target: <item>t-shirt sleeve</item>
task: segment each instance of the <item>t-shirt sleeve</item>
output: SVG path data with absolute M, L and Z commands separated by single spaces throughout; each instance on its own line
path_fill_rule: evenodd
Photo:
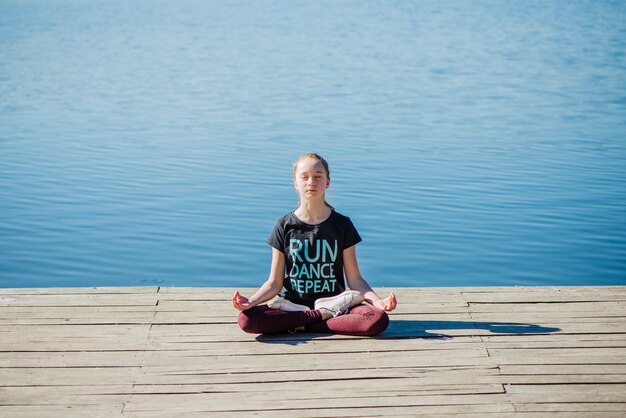
M 350 219 L 351 218 L 346 218 L 346 222 L 344 234 L 344 244 L 343 248 L 346 249 L 362 241 L 362 239 L 358 232 L 356 228 Z
M 284 253 L 285 252 L 284 247 L 284 243 L 285 239 L 284 234 L 284 228 L 283 224 L 282 219 L 277 221 L 272 230 L 266 241 L 269 245 Z

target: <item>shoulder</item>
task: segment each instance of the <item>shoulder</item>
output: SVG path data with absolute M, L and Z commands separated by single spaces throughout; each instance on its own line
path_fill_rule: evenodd
M 343 215 L 339 213 L 334 213 L 334 220 L 335 230 L 340 231 L 342 238 L 343 236 L 344 244 L 345 248 L 348 248 L 362 240 L 359 233 L 357 229 L 348 216 Z
M 292 216 L 292 212 L 288 212 L 282 216 L 277 219 L 274 225 L 274 230 L 279 229 L 283 229 L 283 230 L 290 225 L 294 224 L 294 217 Z
M 345 224 L 352 224 L 352 222 L 350 218 L 336 211 L 333 211 L 331 215 L 331 216 L 336 223 Z
M 288 212 L 277 219 L 276 224 L 280 224 L 283 225 L 288 223 L 293 222 L 293 212 Z
M 351 219 L 351 218 L 335 211 L 334 210 L 331 216 L 333 228 L 336 230 L 342 231 L 344 233 L 353 233 L 356 229 L 356 228 Z
M 269 244 L 273 247 L 281 251 L 285 241 L 286 236 L 293 227 L 293 221 L 290 215 L 292 213 L 287 213 L 276 220 L 276 221 L 266 241 Z

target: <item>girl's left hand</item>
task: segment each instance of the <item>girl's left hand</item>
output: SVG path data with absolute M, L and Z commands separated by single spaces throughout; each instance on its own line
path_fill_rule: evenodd
M 391 311 L 395 309 L 397 305 L 397 300 L 395 295 L 392 291 L 389 297 L 388 298 L 376 300 L 373 304 L 375 307 L 385 311 Z

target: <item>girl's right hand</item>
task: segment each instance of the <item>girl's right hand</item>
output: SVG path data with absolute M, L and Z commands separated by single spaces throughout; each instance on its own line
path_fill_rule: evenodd
M 242 311 L 252 307 L 250 302 L 249 299 L 243 296 L 238 292 L 240 291 L 236 291 L 231 299 L 234 307 L 239 310 Z

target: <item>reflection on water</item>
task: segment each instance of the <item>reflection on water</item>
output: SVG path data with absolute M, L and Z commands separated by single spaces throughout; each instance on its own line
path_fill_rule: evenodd
M 622 2 L 380 2 L 256 2 L 154 1 L 60 2 L 7 0 L 0 3 L 0 219 L 0 286 L 133 285 L 256 286 L 268 275 L 270 248 L 263 242 L 277 218 L 298 204 L 291 183 L 291 163 L 300 152 L 317 151 L 330 161 L 333 182 L 327 199 L 352 218 L 364 239 L 358 250 L 364 275 L 375 286 L 626 284 L 626 8 Z

